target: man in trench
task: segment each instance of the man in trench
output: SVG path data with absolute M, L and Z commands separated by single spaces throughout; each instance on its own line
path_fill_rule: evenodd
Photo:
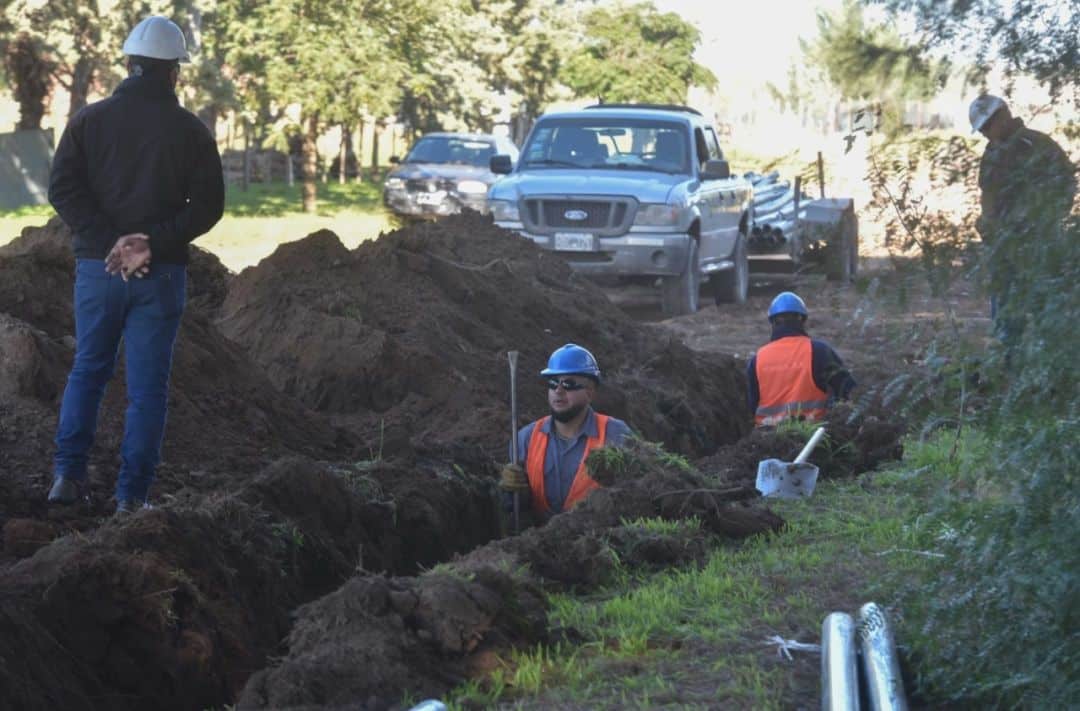
M 53 483 L 47 497 L 49 504 L 72 504 L 84 495 L 88 453 L 94 441 L 100 403 L 106 386 L 114 372 L 119 344 L 124 341 L 128 405 L 116 489 L 116 512 L 122 514 L 147 505 L 163 438 L 173 348 L 186 299 L 186 268 L 189 242 L 210 230 L 223 214 L 224 188 L 221 162 L 214 137 L 197 117 L 180 106 L 175 92 L 180 63 L 190 61 L 181 29 L 165 17 L 151 16 L 136 25 L 123 45 L 130 73 L 111 96 L 79 111 L 63 132 L 51 168 L 49 201 L 74 234 L 76 354 L 63 397 L 58 424 Z
M 591 452 L 602 447 L 620 447 L 632 433 L 625 421 L 593 411 L 591 404 L 601 380 L 601 372 L 594 356 L 586 348 L 570 343 L 551 353 L 547 366 L 540 374 L 547 382 L 550 414 L 520 429 L 517 435 L 517 450 L 524 463 L 514 462 L 504 467 L 500 486 L 507 494 L 505 498 L 508 509 L 513 504 L 512 495 L 518 494 L 522 511 L 531 511 L 539 524 L 555 515 L 571 509 L 601 485 L 588 474 L 586 460 Z
M 974 99 L 968 111 L 973 132 L 979 132 L 989 140 L 980 164 L 978 178 L 981 212 L 975 226 L 987 251 L 984 257 L 991 298 L 990 309 L 996 335 L 1004 343 L 1014 343 L 1021 334 L 1024 314 L 1010 313 L 1008 296 L 1015 286 L 1017 273 L 1026 264 L 1025 253 L 1039 242 L 1061 239 L 1062 226 L 1071 209 L 1077 189 L 1076 169 L 1063 149 L 1050 136 L 1026 127 L 1021 119 L 1013 117 L 1008 106 L 1000 97 L 984 94 Z
M 775 425 L 789 419 L 816 421 L 824 419 L 828 407 L 837 399 L 846 399 L 857 384 L 833 348 L 827 342 L 810 338 L 805 329 L 808 312 L 804 301 L 794 292 L 781 292 L 771 303 L 767 316 L 772 327 L 770 342 L 757 351 L 747 364 L 748 404 L 758 426 Z

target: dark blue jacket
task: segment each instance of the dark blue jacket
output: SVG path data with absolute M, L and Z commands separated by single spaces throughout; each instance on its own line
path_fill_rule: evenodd
M 188 243 L 212 228 L 224 213 L 224 184 L 220 158 L 215 141 L 206 126 L 193 114 L 179 106 L 176 95 L 164 76 L 156 74 L 125 79 L 110 97 L 79 110 L 64 131 L 53 159 L 48 198 L 57 212 L 74 233 L 75 257 L 103 259 L 121 235 L 138 232 L 148 233 L 154 263 L 187 264 Z
M 834 349 L 826 342 L 811 338 L 812 350 L 812 373 L 815 384 L 823 391 L 829 394 L 831 402 L 837 399 L 846 399 L 857 384 Z M 760 398 L 760 389 L 756 371 L 756 353 L 749 361 L 747 366 L 748 388 L 748 403 L 751 413 L 756 412 Z M 807 337 L 805 330 L 799 327 L 787 326 L 774 326 L 770 342 L 786 337 L 797 336 Z

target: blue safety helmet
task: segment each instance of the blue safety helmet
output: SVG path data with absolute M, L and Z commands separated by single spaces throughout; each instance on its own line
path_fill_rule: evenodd
M 775 316 L 786 313 L 793 313 L 798 314 L 805 318 L 808 316 L 807 308 L 803 300 L 796 294 L 792 292 L 782 292 L 775 297 L 770 306 L 768 313 L 768 318 L 771 322 Z
M 563 375 L 584 375 L 600 382 L 601 372 L 595 358 L 588 350 L 575 344 L 569 343 L 557 349 L 551 354 L 546 368 L 539 374 L 544 377 Z

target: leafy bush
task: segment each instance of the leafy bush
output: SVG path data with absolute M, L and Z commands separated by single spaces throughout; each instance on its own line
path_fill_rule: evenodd
M 922 691 L 932 698 L 979 706 L 1065 708 L 1080 697 L 1080 551 L 1074 536 L 1080 528 L 1080 453 L 1080 408 L 1075 325 L 1080 322 L 1080 221 L 1075 213 L 1064 221 L 1044 183 L 1025 170 L 1007 189 L 1022 193 L 1022 208 L 988 245 L 977 245 L 972 227 L 978 212 L 970 205 L 960 220 L 932 209 L 932 201 L 913 187 L 921 182 L 944 189 L 966 184 L 960 193 L 970 195 L 974 164 L 970 143 L 960 138 L 945 140 L 928 139 L 882 150 L 876 158 L 873 180 L 881 208 L 893 210 L 892 248 L 918 252 L 924 274 L 940 295 L 956 277 L 977 276 L 991 293 L 1009 294 L 998 321 L 1008 328 L 999 341 L 976 358 L 947 341 L 934 345 L 942 363 L 964 363 L 970 367 L 935 369 L 934 378 L 952 380 L 955 387 L 937 389 L 960 399 L 981 382 L 986 400 L 974 414 L 955 401 L 937 401 L 960 430 L 973 427 L 989 438 L 989 457 L 954 460 L 958 477 L 931 516 L 948 534 L 941 539 L 943 563 L 923 580 L 897 582 L 904 591 L 905 634 L 913 637 Z

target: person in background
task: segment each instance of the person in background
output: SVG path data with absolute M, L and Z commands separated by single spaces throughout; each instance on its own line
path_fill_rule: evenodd
M 994 95 L 984 94 L 975 99 L 969 107 L 969 117 L 973 132 L 979 132 L 989 140 L 980 162 L 978 179 L 981 211 L 975 226 L 986 249 L 986 270 L 991 298 L 990 310 L 996 334 L 1002 342 L 1014 342 L 1022 332 L 1023 314 L 1005 314 L 1017 269 L 1022 268 L 1025 242 L 1029 240 L 1047 240 L 1059 229 L 1071 209 L 1077 190 L 1076 169 L 1064 150 L 1050 136 L 1026 127 L 1021 119 L 1014 117 L 1004 100 Z
M 827 342 L 810 338 L 805 329 L 808 312 L 804 301 L 794 292 L 782 292 L 772 301 L 767 315 L 772 329 L 770 342 L 758 350 L 748 363 L 748 404 L 758 426 L 775 425 L 787 419 L 822 420 L 828 407 L 837 399 L 847 399 L 856 383 L 838 355 Z
M 76 354 L 63 397 L 58 424 L 53 482 L 47 497 L 49 504 L 72 504 L 84 494 L 88 453 L 94 441 L 100 401 L 115 368 L 119 344 L 124 341 L 128 405 L 115 495 L 117 514 L 145 506 L 160 457 L 173 349 L 185 303 L 188 243 L 211 229 L 223 215 L 224 187 L 221 161 L 213 135 L 197 117 L 180 106 L 175 91 L 181 62 L 190 62 L 182 30 L 166 18 L 152 15 L 135 26 L 123 45 L 129 74 L 112 95 L 79 111 L 65 129 L 54 156 L 49 185 L 49 201 L 74 234 Z

